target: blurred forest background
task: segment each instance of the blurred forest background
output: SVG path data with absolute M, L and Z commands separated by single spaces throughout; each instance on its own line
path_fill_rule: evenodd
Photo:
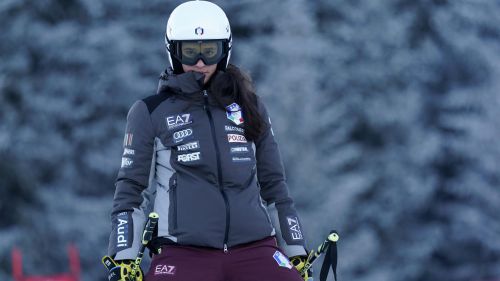
M 455 281 L 500 280 L 500 0 L 254 0 L 221 0 L 216 2 L 225 10 L 231 22 L 234 38 L 232 62 L 250 71 L 259 94 L 267 102 L 284 159 L 291 190 L 304 223 L 309 247 L 315 247 L 333 227 L 340 232 L 339 280 L 374 281 L 450 280 Z M 99 260 L 106 252 L 110 225 L 109 218 L 116 174 L 120 165 L 121 148 L 127 111 L 134 101 L 155 93 L 159 74 L 168 64 L 163 42 L 164 29 L 170 12 L 182 1 L 152 0 L 144 1 L 92 0 L 0 0 L 0 280 L 11 280 L 11 250 L 14 245 L 22 249 L 25 273 L 30 274 L 51 274 L 68 270 L 66 247 L 72 241 L 80 249 L 83 281 L 105 280 L 105 270 Z

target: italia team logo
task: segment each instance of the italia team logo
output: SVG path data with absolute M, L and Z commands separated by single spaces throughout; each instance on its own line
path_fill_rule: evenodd
M 226 110 L 227 118 L 237 125 L 239 125 L 243 123 L 244 121 L 242 116 L 242 112 L 241 107 L 236 103 L 234 103 L 226 107 Z
M 286 267 L 284 268 L 292 269 L 292 265 L 291 263 L 286 256 L 281 253 L 282 252 L 276 251 L 273 256 L 273 257 L 277 263 L 280 267 Z

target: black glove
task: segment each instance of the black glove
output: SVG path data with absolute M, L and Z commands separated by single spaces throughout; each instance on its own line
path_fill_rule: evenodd
M 291 257 L 290 260 L 292 264 L 301 274 L 302 278 L 306 281 L 311 281 L 313 280 L 312 271 L 312 267 L 307 270 L 308 271 L 302 272 L 302 270 L 304 267 L 307 260 L 307 256 L 293 256 L 295 257 Z
M 132 267 L 132 266 L 134 262 L 133 260 L 119 260 L 117 261 L 113 260 L 109 261 L 114 265 L 114 266 L 110 268 L 108 275 L 108 280 L 111 281 L 132 281 L 130 280 L 139 281 L 143 281 L 143 275 L 144 275 L 141 269 L 139 267 L 135 274 L 135 279 L 133 279 L 131 275 Z

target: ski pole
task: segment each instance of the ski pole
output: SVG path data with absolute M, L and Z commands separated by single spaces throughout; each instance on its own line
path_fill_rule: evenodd
M 131 268 L 131 272 L 130 275 L 133 279 L 130 281 L 135 281 L 136 277 L 136 272 L 141 269 L 140 268 L 140 264 L 142 261 L 145 249 L 147 245 L 152 239 L 154 230 L 158 221 L 159 217 L 159 215 L 155 212 L 151 212 L 148 217 L 148 220 L 145 226 L 142 238 L 142 242 L 137 256 Z
M 317 251 L 313 250 L 312 249 L 308 256 L 304 266 L 301 271 L 302 274 L 304 274 L 311 268 L 313 264 L 317 259 L 319 257 L 324 253 L 327 251 L 331 244 L 336 243 L 339 239 L 339 235 L 334 229 L 328 236 L 325 240 L 317 249 Z

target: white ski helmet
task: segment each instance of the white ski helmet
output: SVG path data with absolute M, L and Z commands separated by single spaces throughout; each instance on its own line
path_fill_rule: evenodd
M 225 70 L 229 62 L 231 54 L 232 39 L 231 30 L 228 18 L 222 9 L 215 4 L 207 1 L 188 1 L 176 7 L 172 12 L 168 20 L 166 28 L 165 39 L 166 48 L 171 66 L 175 73 L 182 73 L 182 63 L 194 65 L 201 58 L 206 65 L 217 63 L 217 70 Z M 197 53 L 189 60 L 187 56 L 183 55 L 181 48 L 182 43 L 187 41 L 193 43 L 201 43 L 210 42 L 210 44 L 217 43 L 218 51 L 215 57 L 207 59 L 203 52 Z

